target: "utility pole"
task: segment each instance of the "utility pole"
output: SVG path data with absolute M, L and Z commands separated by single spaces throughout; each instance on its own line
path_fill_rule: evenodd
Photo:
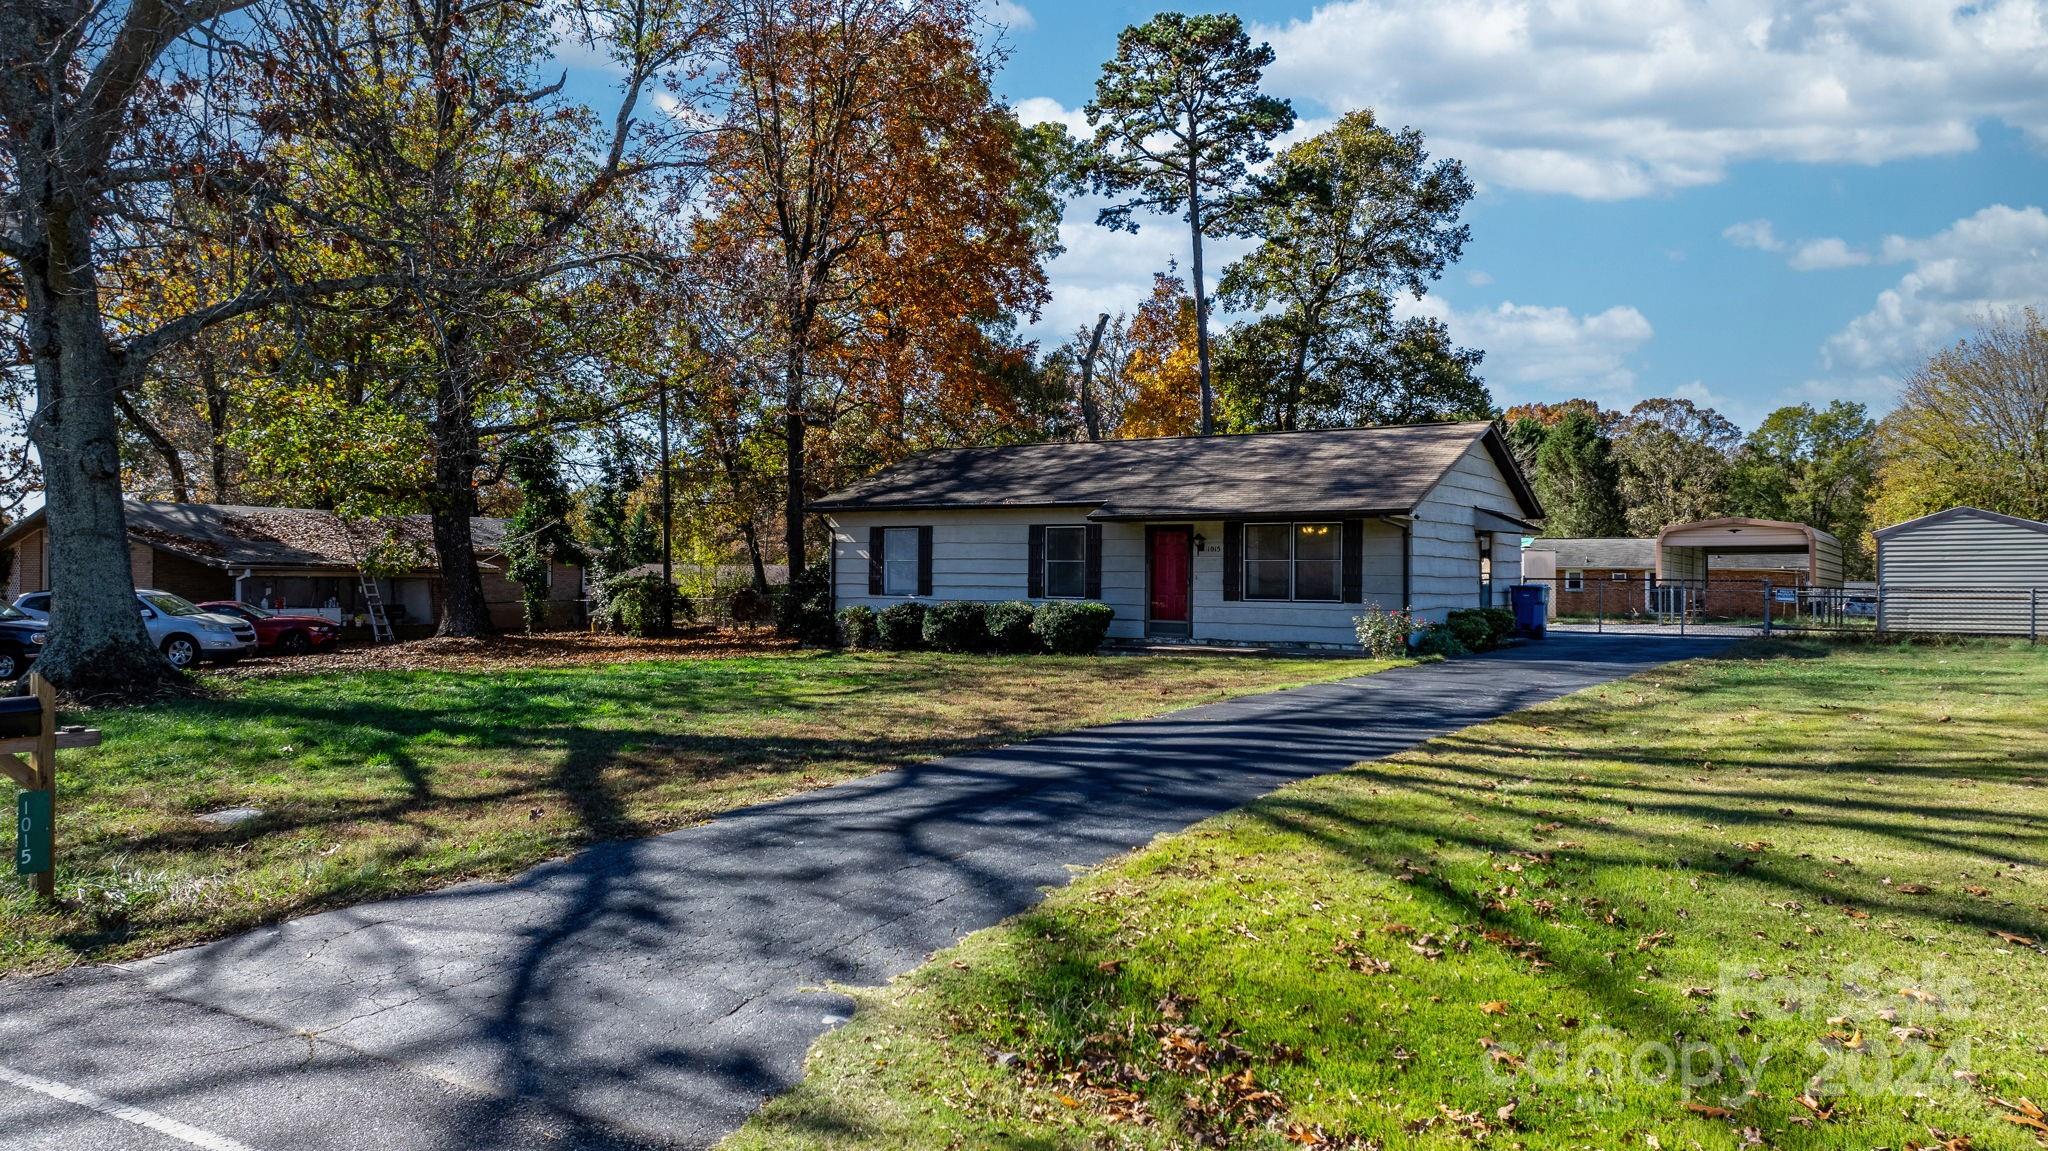
M 661 630 L 664 636 L 673 632 L 672 509 L 668 393 L 667 381 L 665 377 L 658 386 L 658 407 L 660 475 L 661 539 L 661 569 L 663 588 L 661 599 Z

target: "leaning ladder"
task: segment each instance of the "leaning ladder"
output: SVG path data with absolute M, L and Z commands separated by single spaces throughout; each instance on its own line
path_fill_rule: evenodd
M 358 569 L 362 599 L 371 628 L 374 642 L 395 641 L 395 632 L 391 625 L 382 599 L 375 580 L 365 571 Z
M 352 561 L 357 570 L 361 597 L 372 632 L 373 643 L 395 641 L 395 630 L 390 623 L 388 613 L 375 579 L 368 571 L 364 562 L 364 549 L 360 546 L 352 526 L 346 518 L 336 514 L 343 536 L 347 540 Z

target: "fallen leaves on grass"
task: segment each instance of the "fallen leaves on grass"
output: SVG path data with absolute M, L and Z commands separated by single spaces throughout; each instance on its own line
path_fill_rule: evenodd
M 2028 1098 L 2022 1096 L 2016 1102 L 1994 1097 L 1993 1102 L 2013 1113 L 1999 1116 L 2008 1122 L 2035 1131 L 2038 1137 L 2048 1137 L 2048 1113 Z
M 669 637 L 640 637 L 572 632 L 496 636 L 488 639 L 439 637 L 389 644 L 344 647 L 333 651 L 289 657 L 262 657 L 203 673 L 210 678 L 241 679 L 334 672 L 385 671 L 482 671 L 617 663 L 647 660 L 725 658 L 795 650 L 797 645 L 768 631 L 751 632 L 700 627 Z

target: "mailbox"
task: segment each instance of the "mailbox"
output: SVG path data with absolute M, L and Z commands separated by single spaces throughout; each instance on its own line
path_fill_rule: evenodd
M 42 734 L 44 711 L 42 701 L 34 695 L 0 697 L 0 739 L 33 738 Z

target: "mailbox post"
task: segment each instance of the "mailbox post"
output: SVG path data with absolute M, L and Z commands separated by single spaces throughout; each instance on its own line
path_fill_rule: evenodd
M 57 727 L 54 687 L 41 677 L 33 674 L 29 681 L 36 722 L 33 734 L 15 729 L 0 739 L 0 774 L 12 779 L 20 788 L 16 803 L 15 871 L 31 877 L 35 893 L 47 899 L 55 896 L 56 753 L 59 749 L 97 746 L 101 735 L 96 729 Z

